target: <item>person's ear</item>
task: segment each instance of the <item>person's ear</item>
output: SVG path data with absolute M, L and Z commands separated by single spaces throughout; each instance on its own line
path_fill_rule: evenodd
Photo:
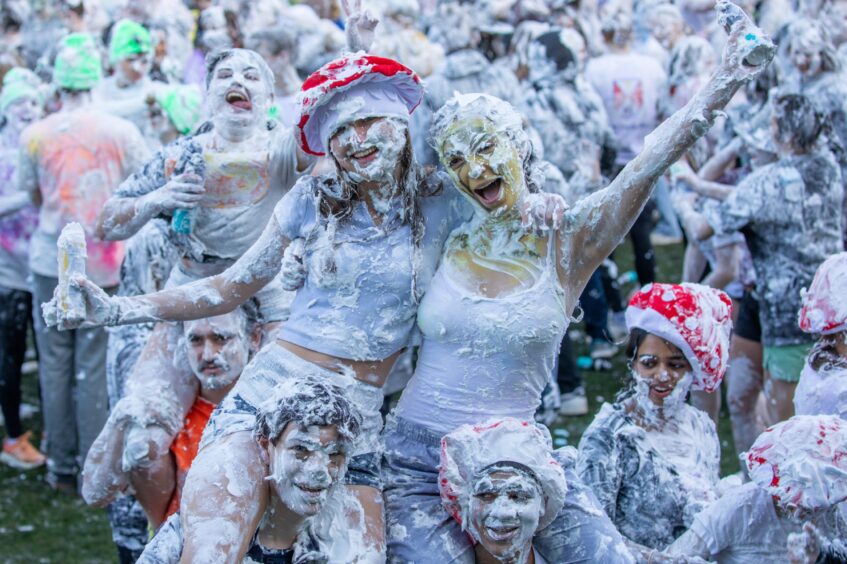
M 271 444 L 269 440 L 265 437 L 255 437 L 258 444 L 259 450 L 260 459 L 264 465 L 269 466 L 270 462 L 270 450 Z

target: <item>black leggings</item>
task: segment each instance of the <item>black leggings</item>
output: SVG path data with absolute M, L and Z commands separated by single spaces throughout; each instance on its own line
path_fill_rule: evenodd
M 638 279 L 639 284 L 643 286 L 647 284 L 655 282 L 655 268 L 656 262 L 654 249 L 650 239 L 650 235 L 653 229 L 653 224 L 652 215 L 655 205 L 652 201 L 648 201 L 644 209 L 638 217 L 630 230 L 629 235 L 632 242 L 634 255 L 635 269 Z
M 5 422 L 6 431 L 9 438 L 18 438 L 23 432 L 20 417 L 21 395 L 21 370 L 25 355 L 27 331 L 32 322 L 32 296 L 29 292 L 4 288 L 0 287 L 0 406 Z

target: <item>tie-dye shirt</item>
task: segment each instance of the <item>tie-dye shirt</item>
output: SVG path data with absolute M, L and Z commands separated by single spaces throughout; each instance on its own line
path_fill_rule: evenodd
M 30 239 L 37 225 L 38 219 L 38 210 L 30 204 L 12 215 L 0 219 L 0 286 L 13 289 L 29 291 L 27 280 L 29 273 L 28 260 Z M 0 143 L 0 197 L 12 195 L 17 191 L 15 172 L 18 164 L 18 146 L 9 144 L 8 140 L 2 139 Z
M 147 144 L 136 127 L 129 121 L 87 107 L 77 110 L 56 113 L 28 127 L 21 135 L 19 187 L 30 192 L 35 202 L 40 200 L 39 225 L 32 237 L 29 268 L 40 276 L 57 277 L 57 239 L 63 227 L 74 220 L 85 228 L 88 255 L 87 274 L 91 280 L 103 287 L 117 286 L 119 279 L 119 269 L 123 256 L 122 243 L 100 240 L 94 235 L 100 212 L 113 192 L 124 179 L 144 162 L 148 154 Z

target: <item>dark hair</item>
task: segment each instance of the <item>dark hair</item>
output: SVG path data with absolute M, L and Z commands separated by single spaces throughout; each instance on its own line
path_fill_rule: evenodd
M 650 333 L 644 329 L 636 327 L 630 330 L 628 338 L 625 347 L 625 354 L 626 358 L 629 363 L 633 362 L 637 353 L 638 349 L 645 339 Z
M 558 71 L 564 70 L 576 63 L 576 56 L 570 48 L 561 41 L 561 31 L 551 31 L 541 34 L 535 41 L 544 47 L 547 59 L 554 63 Z
M 297 381 L 289 382 L 281 387 L 275 397 L 270 399 L 258 409 L 255 431 L 257 437 L 266 439 L 273 444 L 278 440 L 289 423 L 295 423 L 301 426 L 336 426 L 343 440 L 351 442 L 357 438 L 361 429 L 361 416 L 359 412 L 340 387 L 311 377 L 305 377 Z
M 441 191 L 441 185 L 433 185 L 427 182 L 427 176 L 423 168 L 416 163 L 413 154 L 411 136 L 407 126 L 405 147 L 399 158 L 400 163 L 401 177 L 398 183 L 402 193 L 403 217 L 404 223 L 409 223 L 412 237 L 412 296 L 416 303 L 419 298 L 416 272 L 421 259 L 421 248 L 425 229 L 421 206 L 420 198 L 435 195 Z M 357 185 L 344 179 L 341 166 L 331 151 L 327 151 L 335 165 L 336 173 L 333 177 L 326 177 L 318 181 L 316 195 L 321 220 L 325 225 L 331 217 L 343 221 L 351 216 L 353 206 L 360 198 Z
M 777 98 L 774 104 L 773 112 L 777 125 L 777 138 L 780 143 L 791 145 L 803 153 L 809 152 L 815 146 L 822 131 L 822 121 L 815 105 L 808 97 L 798 94 L 787 94 Z
M 842 358 L 838 353 L 836 349 L 836 340 L 840 334 L 822 335 L 820 339 L 815 343 L 809 353 L 808 360 L 809 365 L 816 370 L 828 369 L 836 367 L 847 368 L 847 359 Z

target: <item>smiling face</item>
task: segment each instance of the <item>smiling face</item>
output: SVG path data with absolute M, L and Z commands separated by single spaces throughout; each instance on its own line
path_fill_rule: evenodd
M 251 341 L 245 330 L 243 314 L 236 312 L 230 314 L 194 321 L 185 322 L 184 327 L 185 346 L 190 367 L 200 382 L 202 390 L 220 390 L 229 388 L 235 383 L 249 359 Z
M 679 349 L 656 335 L 648 334 L 638 347 L 633 362 L 633 369 L 639 389 L 639 393 L 646 396 L 656 407 L 663 407 L 685 376 L 691 373 L 691 365 Z
M 460 120 L 449 127 L 438 149 L 441 162 L 445 166 L 458 189 L 474 202 L 489 212 L 499 209 L 514 208 L 526 189 L 524 179 L 520 152 L 511 139 L 504 134 L 497 131 L 493 123 L 485 118 L 480 118 Z
M 343 172 L 355 183 L 368 182 L 386 182 L 398 177 L 401 164 L 401 156 L 407 144 L 407 126 L 401 119 L 388 117 L 371 117 L 357 120 L 343 126 L 334 133 L 330 140 L 330 151 Z
M 323 426 L 314 425 L 305 427 L 293 422 L 288 424 L 276 443 L 268 445 L 270 477 L 271 484 L 277 496 L 294 513 L 307 517 L 317 514 L 325 502 L 331 489 L 343 476 L 347 460 L 345 445 L 341 438 L 335 425 Z
M 235 50 L 227 57 L 219 61 L 213 69 L 212 74 L 207 90 L 207 99 L 210 106 L 210 113 L 216 129 L 225 130 L 254 128 L 265 122 L 268 109 L 273 99 L 272 85 L 260 66 L 259 56 L 249 51 Z
M 20 132 L 29 125 L 39 119 L 43 113 L 42 108 L 38 100 L 34 97 L 25 96 L 20 98 L 12 103 L 8 106 L 4 115 L 6 119 L 6 127 L 10 128 L 10 131 Z
M 518 469 L 499 468 L 481 476 L 474 485 L 470 505 L 470 520 L 471 530 L 478 541 L 487 552 L 501 561 L 520 561 L 518 557 L 528 552 L 531 548 L 531 543 L 543 514 L 544 500 L 538 483 L 528 473 Z

